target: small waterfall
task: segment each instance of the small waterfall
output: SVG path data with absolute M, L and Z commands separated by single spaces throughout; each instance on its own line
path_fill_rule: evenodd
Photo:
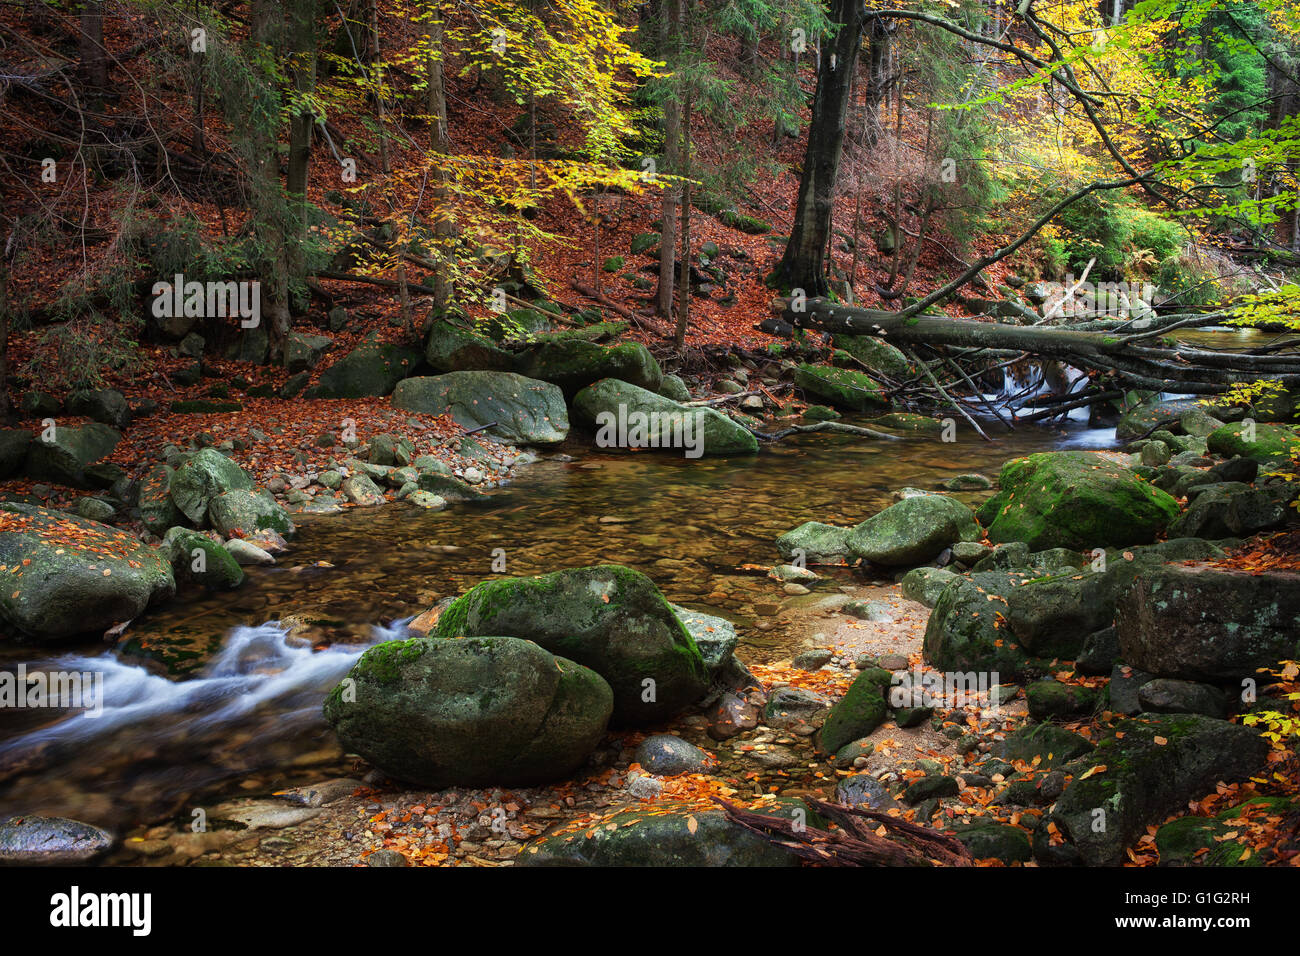
M 78 710 L 49 711 L 53 721 L 0 744 L 0 811 L 77 813 L 61 798 L 95 792 L 120 802 L 167 806 L 169 798 L 282 760 L 284 753 L 302 749 L 303 739 L 326 734 L 321 709 L 324 697 L 368 647 L 381 641 L 408 637 L 408 619 L 372 628 L 373 640 L 363 645 L 337 645 L 319 650 L 292 638 L 276 623 L 233 629 L 221 649 L 194 678 L 176 682 L 111 656 L 66 655 L 26 664 L 26 675 L 82 675 L 84 685 L 97 684 L 98 693 Z M 122 806 L 123 816 L 132 817 L 138 807 Z M 206 753 L 206 762 L 195 765 L 194 753 Z

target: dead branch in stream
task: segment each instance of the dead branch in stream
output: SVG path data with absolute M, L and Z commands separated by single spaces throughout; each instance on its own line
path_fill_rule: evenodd
M 808 299 L 805 312 L 786 309 L 784 316 L 793 326 L 837 333 L 878 336 L 903 349 L 913 346 L 1011 350 L 1060 361 L 1079 369 L 1102 373 L 1127 382 L 1129 387 L 1196 394 L 1218 394 L 1234 386 L 1267 377 L 1289 388 L 1300 387 L 1300 353 L 1269 355 L 1214 351 L 1177 342 L 1171 334 L 1175 329 L 1219 324 L 1225 319 L 1222 313 L 1174 316 L 1128 322 L 1102 332 L 1076 328 L 1001 324 L 929 314 L 915 315 L 848 307 L 823 298 Z
M 846 434 L 878 440 L 903 440 L 902 436 L 890 434 L 863 427 L 838 422 L 826 421 L 808 425 L 794 425 L 773 433 L 765 433 L 750 429 L 757 438 L 766 441 L 777 441 L 796 433 L 829 432 Z
M 839 829 L 823 830 L 803 822 L 749 811 L 715 798 L 730 821 L 806 860 L 832 866 L 970 866 L 974 862 L 969 852 L 955 837 L 874 811 L 803 798 L 809 808 L 834 823 Z

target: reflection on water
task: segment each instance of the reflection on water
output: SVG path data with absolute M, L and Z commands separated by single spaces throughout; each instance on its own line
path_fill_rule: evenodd
M 930 488 L 959 473 L 978 471 L 994 476 L 1005 460 L 1038 450 L 1111 444 L 1114 432 L 1025 427 L 1008 434 L 992 423 L 993 444 L 964 431 L 956 444 L 924 439 L 885 443 L 827 434 L 801 435 L 739 460 L 687 459 L 661 454 L 604 454 L 576 444 L 565 449 L 576 461 L 548 460 L 528 467 L 516 483 L 486 506 L 457 505 L 436 514 L 398 503 L 370 511 L 302 519 L 293 550 L 276 568 L 250 568 L 247 583 L 232 593 L 185 596 L 132 626 L 119 657 L 96 648 L 46 664 L 68 670 L 99 670 L 105 674 L 105 713 L 93 721 L 73 714 L 33 730 L 29 713 L 0 726 L 0 811 L 62 813 L 95 822 L 123 824 L 177 812 L 195 792 L 264 767 L 278 786 L 298 769 L 339 755 L 319 715 L 320 701 L 366 645 L 402 633 L 400 621 L 493 575 L 493 559 L 504 553 L 508 575 L 528 575 L 607 561 L 639 568 L 652 578 L 672 602 L 714 609 L 744 626 L 742 655 L 753 662 L 779 657 L 787 639 L 780 612 L 791 600 L 760 569 L 775 563 L 774 538 L 806 520 L 856 524 L 892 502 L 891 492 L 903 486 Z M 10 669 L 33 653 L 10 646 L 0 664 Z M 829 573 L 849 583 L 858 572 L 843 569 Z

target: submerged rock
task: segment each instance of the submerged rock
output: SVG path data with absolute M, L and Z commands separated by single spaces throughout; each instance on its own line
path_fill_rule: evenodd
M 783 559 L 790 561 L 800 558 L 806 563 L 819 564 L 841 564 L 854 557 L 849 546 L 849 536 L 853 529 L 809 521 L 780 536 L 776 541 L 776 549 Z
M 114 843 L 112 835 L 103 829 L 68 818 L 36 816 L 10 817 L 0 824 L 0 865 L 28 866 L 43 865 L 69 866 L 88 863 L 107 852 Z

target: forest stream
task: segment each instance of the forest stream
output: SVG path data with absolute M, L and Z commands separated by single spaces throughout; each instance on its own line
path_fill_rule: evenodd
M 688 460 L 670 455 L 603 453 L 573 441 L 524 469 L 486 505 L 458 505 L 434 514 L 401 503 L 335 516 L 302 516 L 292 550 L 276 567 L 251 569 L 246 585 L 233 593 L 188 593 L 133 625 L 115 650 L 90 644 L 47 657 L 30 647 L 4 645 L 0 667 L 103 673 L 105 705 L 96 718 L 68 712 L 5 710 L 0 737 L 0 812 L 56 814 L 119 829 L 165 819 L 198 802 L 273 791 L 339 775 L 345 760 L 320 714 L 321 702 L 368 645 L 404 635 L 404 621 L 497 573 L 528 576 L 566 567 L 616 562 L 645 572 L 672 602 L 724 616 L 739 626 L 739 658 L 752 665 L 788 658 L 805 647 L 807 636 L 788 614 L 818 596 L 788 596 L 765 572 L 777 559 L 773 539 L 806 520 L 852 525 L 888 506 L 900 487 L 935 488 L 958 473 L 981 472 L 994 477 L 1006 460 L 1038 451 L 1114 446 L 1114 429 L 1023 427 L 1009 434 L 993 423 L 991 444 L 963 429 L 955 445 L 928 438 L 882 443 L 833 434 L 804 435 L 743 459 Z M 859 569 L 826 569 L 836 585 L 869 584 Z M 988 492 L 956 494 L 973 504 Z

